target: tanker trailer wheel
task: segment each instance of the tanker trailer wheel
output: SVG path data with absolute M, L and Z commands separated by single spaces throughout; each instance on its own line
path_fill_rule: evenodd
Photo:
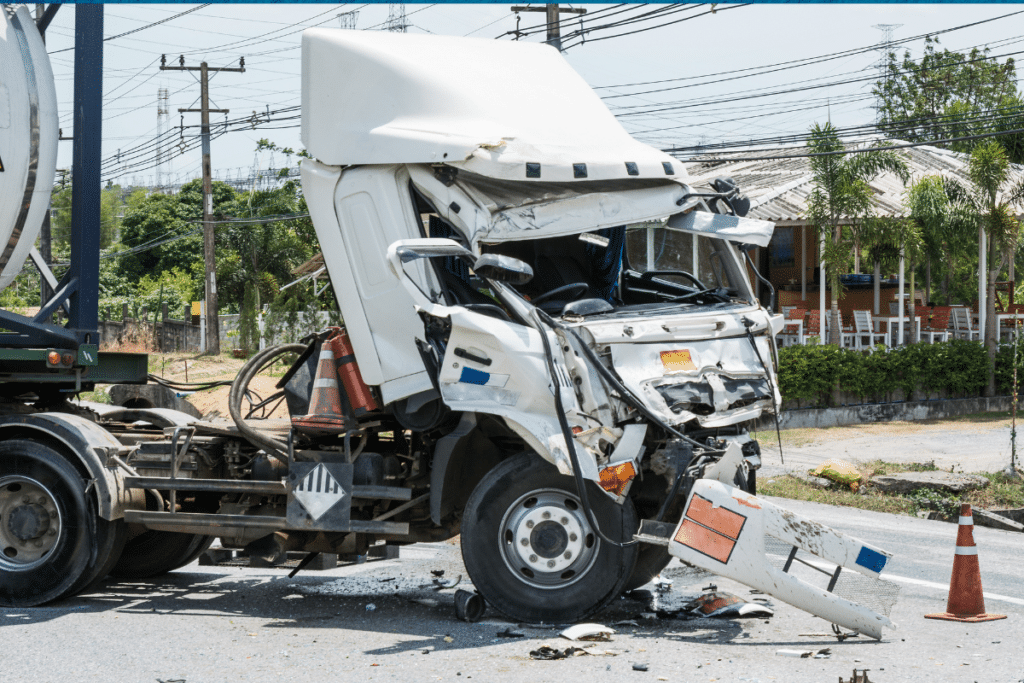
M 200 554 L 210 547 L 216 537 L 210 536 L 152 530 L 147 530 L 126 542 L 119 559 L 109 573 L 116 578 L 125 579 L 143 579 L 158 576 L 187 565 L 198 558 Z
M 473 583 L 491 607 L 520 622 L 574 622 L 593 614 L 620 595 L 637 559 L 638 545 L 616 546 L 601 539 L 586 517 L 572 477 L 562 475 L 552 466 L 533 454 L 521 454 L 504 461 L 485 475 L 468 500 L 463 520 L 461 542 L 464 562 Z M 594 515 L 603 533 L 621 542 L 630 541 L 639 524 L 631 500 L 619 505 L 594 485 L 586 490 Z
M 90 584 L 106 566 L 110 556 L 115 552 L 121 526 L 98 518 L 85 494 L 86 483 L 75 467 L 58 452 L 43 444 L 29 440 L 13 439 L 0 442 L 0 605 L 20 607 L 39 605 L 74 593 Z

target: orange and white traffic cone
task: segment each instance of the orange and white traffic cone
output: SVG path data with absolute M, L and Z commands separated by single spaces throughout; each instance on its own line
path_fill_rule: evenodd
M 946 613 L 926 614 L 924 618 L 966 622 L 978 622 L 1005 619 L 1007 615 L 986 614 L 985 609 L 977 550 L 973 537 L 973 518 L 970 504 L 963 503 L 961 509 L 955 553 Z
M 334 352 L 330 343 L 326 340 L 321 347 L 317 371 L 313 384 L 308 415 L 292 418 L 293 427 L 304 433 L 321 436 L 344 433 L 348 427 L 344 414 L 339 384 L 339 379 Z

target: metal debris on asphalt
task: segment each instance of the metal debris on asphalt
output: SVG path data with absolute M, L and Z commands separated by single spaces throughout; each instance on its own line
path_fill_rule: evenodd
M 449 579 L 433 578 L 433 584 L 436 590 L 440 590 L 452 588 L 458 585 L 462 579 L 462 574 L 453 579 Z
M 640 671 L 644 672 L 648 671 L 648 665 L 645 663 L 634 663 L 631 668 L 636 671 Z

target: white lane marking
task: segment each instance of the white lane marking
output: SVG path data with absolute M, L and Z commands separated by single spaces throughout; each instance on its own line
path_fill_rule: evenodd
M 893 581 L 929 587 L 948 592 L 949 586 L 934 582 L 893 575 L 884 575 L 881 578 Z M 1024 606 L 1024 599 L 1021 599 L 987 592 L 983 592 L 984 598 L 997 601 L 1001 601 Z
M 949 585 L 918 579 L 890 574 L 879 575 L 879 579 L 922 586 L 937 589 L 948 593 Z M 983 598 L 1024 606 L 1024 599 L 1016 598 L 988 592 L 983 592 Z M 814 565 L 831 573 L 834 569 L 835 565 L 830 565 L 826 563 L 812 560 L 806 560 L 808 564 Z M 774 557 L 781 557 L 776 555 L 771 555 Z

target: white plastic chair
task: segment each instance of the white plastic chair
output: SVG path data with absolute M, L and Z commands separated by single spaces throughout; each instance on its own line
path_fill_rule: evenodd
M 854 348 L 861 349 L 867 348 L 868 350 L 873 352 L 876 343 L 882 343 L 888 345 L 887 340 L 888 334 L 880 332 L 875 332 L 874 329 L 870 311 L 866 310 L 853 310 L 855 329 L 855 343 Z M 864 343 L 865 337 L 869 343 L 865 346 Z
M 955 336 L 958 338 L 972 340 L 981 338 L 981 331 L 977 328 L 971 327 L 970 313 L 969 309 L 965 307 L 956 307 L 952 308 L 954 324 Z

